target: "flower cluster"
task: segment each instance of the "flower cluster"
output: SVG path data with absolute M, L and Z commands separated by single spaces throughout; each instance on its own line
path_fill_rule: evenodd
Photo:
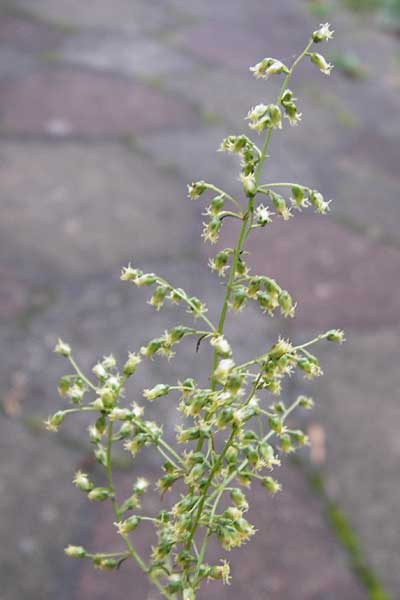
M 286 221 L 299 211 L 310 206 L 318 214 L 326 214 L 330 204 L 318 191 L 300 184 L 261 181 L 271 136 L 287 122 L 294 127 L 301 119 L 296 98 L 287 85 L 299 62 L 306 57 L 324 73 L 329 74 L 332 68 L 322 55 L 311 51 L 313 45 L 331 39 L 333 33 L 327 23 L 311 34 L 308 44 L 289 67 L 275 58 L 265 58 L 250 69 L 257 79 L 284 78 L 278 96 L 272 103 L 255 105 L 247 114 L 250 129 L 265 136 L 261 149 L 246 135 L 232 135 L 223 140 L 218 150 L 238 155 L 240 162 L 239 180 L 243 189 L 242 199 L 238 199 L 213 184 L 200 180 L 188 186 L 188 197 L 194 200 L 211 194 L 204 213 L 203 240 L 213 244 L 217 242 L 225 219 L 238 219 L 241 224 L 236 246 L 219 250 L 209 262 L 210 269 L 224 279 L 224 294 L 216 326 L 209 316 L 205 302 L 153 273 L 146 273 L 129 265 L 121 270 L 121 279 L 152 291 L 148 303 L 158 311 L 167 303 L 184 307 L 195 322 L 192 327 L 178 324 L 129 353 L 120 366 L 114 355 L 105 356 L 94 365 L 89 377 L 79 368 L 68 344 L 59 339 L 54 351 L 71 364 L 73 372 L 60 378 L 58 392 L 70 405 L 50 416 L 46 423 L 48 430 L 56 431 L 67 415 L 84 412 L 93 417 L 87 431 L 95 458 L 106 475 L 100 480 L 98 473 L 76 472 L 72 483 L 92 502 L 110 502 L 114 513 L 116 534 L 121 543 L 121 551 L 106 553 L 92 553 L 81 546 L 70 545 L 64 550 L 70 557 L 91 560 L 95 569 L 117 570 L 125 560 L 132 559 L 149 578 L 162 596 L 168 599 L 194 600 L 202 583 L 210 579 L 229 584 L 231 580 L 229 563 L 224 559 L 210 562 L 207 550 L 211 538 L 226 552 L 247 543 L 257 532 L 248 517 L 247 489 L 255 484 L 274 496 L 282 487 L 273 472 L 284 456 L 308 444 L 307 434 L 294 426 L 291 415 L 295 409 L 310 409 L 314 405 L 311 398 L 301 395 L 288 405 L 283 394 L 285 380 L 297 371 L 309 380 L 323 374 L 318 360 L 308 349 L 321 340 L 342 344 L 344 337 L 342 330 L 331 330 L 299 345 L 281 337 L 261 354 L 240 364 L 223 330 L 228 313 L 242 311 L 250 301 L 271 317 L 278 311 L 284 317 L 293 317 L 296 305 L 289 293 L 270 277 L 252 273 L 247 263 L 246 241 L 254 229 L 269 226 L 275 216 Z M 134 377 L 142 362 L 163 356 L 172 359 L 183 341 L 191 336 L 195 342 L 193 350 L 208 349 L 212 357 L 207 387 L 202 386 L 195 376 L 185 374 L 175 384 L 159 382 L 142 389 L 143 405 L 127 400 L 126 380 Z M 150 447 L 161 455 L 160 475 L 152 483 L 143 477 L 135 479 L 130 490 L 122 492 L 115 488 L 112 472 L 113 450 L 117 445 L 132 459 Z M 167 437 L 161 425 L 146 417 L 146 402 L 165 402 L 177 408 L 179 421 L 174 435 Z M 146 527 L 152 527 L 156 535 L 150 554 L 144 559 L 136 549 L 135 538 Z M 154 489 L 160 496 L 161 509 L 145 498 Z

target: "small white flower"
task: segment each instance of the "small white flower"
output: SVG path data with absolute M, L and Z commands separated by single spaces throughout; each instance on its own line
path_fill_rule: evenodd
M 255 211 L 255 215 L 256 223 L 261 226 L 265 226 L 266 224 L 271 223 L 271 216 L 275 213 L 273 213 L 266 207 L 262 204 L 257 207 Z
M 210 344 L 215 350 L 219 355 L 226 357 L 231 356 L 232 352 L 231 348 L 227 340 L 221 335 L 220 336 L 214 337 L 210 339 Z
M 312 33 L 312 38 L 315 44 L 324 41 L 328 41 L 333 38 L 334 32 L 334 31 L 330 29 L 330 24 L 328 23 L 324 23 L 326 24 L 320 24 L 320 28 Z
M 232 359 L 224 359 L 219 362 L 217 367 L 214 372 L 214 377 L 216 381 L 222 384 L 226 382 L 228 377 L 230 373 L 234 367 L 234 363 Z

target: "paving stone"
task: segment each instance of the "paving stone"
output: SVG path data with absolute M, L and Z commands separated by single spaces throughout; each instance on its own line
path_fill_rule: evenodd
M 330 216 L 309 217 L 297 216 L 291 222 L 274 222 L 270 229 L 266 228 L 254 232 L 246 245 L 251 254 L 247 261 L 254 271 L 276 278 L 282 287 L 289 290 L 298 303 L 294 327 L 308 326 L 317 328 L 350 327 L 363 331 L 396 325 L 400 308 L 400 292 L 392 284 L 400 268 L 400 251 L 335 223 Z M 231 246 L 236 234 L 233 227 L 225 223 L 220 244 L 211 250 L 211 256 L 220 248 Z M 204 245 L 205 253 L 210 254 L 209 246 Z
M 76 565 L 66 564 L 63 549 L 74 534 L 78 540 L 87 533 L 90 517 L 82 503 L 82 497 L 70 483 L 80 455 L 68 456 L 66 450 L 56 445 L 49 439 L 32 435 L 19 425 L 7 419 L 2 415 L 0 419 L 0 445 L 2 456 L 8 458 L 0 463 L 0 505 L 2 517 L 0 524 L 1 536 L 6 545 L 2 553 L 0 569 L 2 600 L 17 600 L 28 597 L 34 600 L 57 597 L 61 600 L 69 599 L 75 587 Z M 80 530 L 76 531 L 78 521 Z
M 2 14 L 0 22 L 0 44 L 19 49 L 21 51 L 33 53 L 47 52 L 53 50 L 59 46 L 66 36 L 66 33 L 59 29 L 53 28 L 47 24 L 42 22 L 29 20 L 28 18 L 11 14 Z
M 398 483 L 400 409 L 398 400 L 399 378 L 398 327 L 394 326 L 384 331 L 367 333 L 357 333 L 351 329 L 347 333 L 347 343 L 337 349 L 320 345 L 318 352 L 326 376 L 313 383 L 318 406 L 312 417 L 324 433 L 326 461 L 322 468 L 331 497 L 336 500 L 345 512 L 361 542 L 362 550 L 388 590 L 397 599 L 400 583 L 399 572 L 397 568 L 400 546 L 397 524 L 400 495 Z M 303 383 L 302 388 L 308 390 Z
M 38 134 L 64 138 L 69 136 L 86 137 L 123 136 L 133 135 L 166 127 L 173 127 L 196 122 L 195 112 L 189 105 L 175 98 L 164 95 L 140 83 L 101 74 L 71 70 L 58 70 L 49 69 L 33 73 L 27 77 L 1 83 L 0 88 L 1 99 L 0 104 L 1 117 L 0 128 L 3 133 L 12 133 L 26 136 Z
M 266 598 L 285 600 L 298 600 L 350 598 L 354 600 L 362 600 L 365 595 L 349 570 L 334 539 L 325 522 L 318 501 L 311 494 L 300 473 L 282 466 L 278 475 L 284 486 L 284 491 L 274 499 L 267 497 L 265 492 L 259 488 L 253 490 L 249 496 L 251 508 L 249 518 L 259 532 L 249 545 L 227 554 L 232 567 L 233 583 L 232 588 L 224 588 L 220 582 L 206 582 L 198 598 L 208 598 L 212 595 L 222 599 L 229 598 L 252 598 L 259 600 Z M 111 593 L 116 600 L 126 597 L 131 588 L 133 577 L 135 582 L 135 592 L 138 598 L 157 598 L 156 594 L 150 591 L 144 577 L 136 567 L 130 568 L 125 562 L 118 575 L 118 590 L 116 591 L 115 574 L 97 574 L 90 565 L 85 564 L 81 572 L 78 589 L 74 600 L 89 597 L 98 600 L 108 598 Z M 102 506 L 97 511 L 97 525 L 94 529 L 92 544 L 100 548 L 116 548 L 116 534 L 108 524 L 113 520 L 108 507 Z M 134 533 L 133 541 L 143 554 L 153 540 L 151 530 L 144 525 Z M 216 544 L 211 544 L 211 560 L 218 561 L 222 553 Z M 156 498 L 150 498 L 146 510 L 158 512 L 159 504 Z M 131 479 L 126 476 L 119 483 L 128 491 Z M 155 472 L 149 471 L 150 478 L 156 476 Z
M 90 33 L 86 32 L 69 39 L 61 50 L 60 59 L 68 63 L 89 67 L 99 71 L 111 71 L 129 76 L 133 75 L 156 79 L 162 76 L 175 79 L 179 72 L 179 78 L 186 72 L 192 69 L 193 61 L 183 53 L 178 52 L 162 43 L 153 39 L 135 36 L 123 36 L 119 34 Z
M 188 183 L 203 179 L 223 188 L 227 191 L 239 188 L 238 177 L 238 158 L 217 151 L 223 139 L 229 134 L 229 130 L 222 127 L 213 127 L 204 125 L 200 128 L 184 129 L 178 129 L 174 131 L 157 133 L 138 138 L 138 144 L 155 162 L 157 166 L 177 172 L 182 180 Z M 203 203 L 199 202 L 197 206 L 200 212 L 203 208 Z
M 136 0 L 132 2 L 128 0 L 115 0 L 111 3 L 107 0 L 97 0 L 95 9 L 88 3 L 83 4 L 80 0 L 59 0 L 56 4 L 51 0 L 15 0 L 15 5 L 26 10 L 35 16 L 60 26 L 69 26 L 79 28 L 96 28 L 106 30 L 112 30 L 135 33 L 139 31 L 158 31 L 171 26 L 176 23 L 177 16 L 175 12 L 171 10 L 171 4 L 166 0 L 155 0 L 150 3 L 145 0 Z
M 52 273 L 91 273 L 109 268 L 118 269 L 128 257 L 157 256 L 162 251 L 165 258 L 174 256 L 184 248 L 191 253 L 192 239 L 190 223 L 179 229 L 174 228 L 174 237 L 170 236 L 170 226 L 176 222 L 176 212 L 180 206 L 186 207 L 188 218 L 192 214 L 184 185 L 170 175 L 157 173 L 152 163 L 138 154 L 127 151 L 123 146 L 111 145 L 96 147 L 73 144 L 58 145 L 36 144 L 33 149 L 29 144 L 7 143 L 0 147 L 0 166 L 3 190 L 3 215 L 1 229 L 1 253 L 5 260 L 30 256 L 40 270 L 45 264 Z

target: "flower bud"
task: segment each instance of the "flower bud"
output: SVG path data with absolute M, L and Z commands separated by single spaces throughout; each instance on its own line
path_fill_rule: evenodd
M 65 357 L 69 357 L 71 354 L 71 348 L 68 344 L 64 342 L 59 338 L 57 343 L 54 349 L 54 352 L 60 355 Z
M 295 305 L 294 307 L 292 299 L 291 297 L 287 291 L 282 291 L 279 295 L 278 300 L 282 315 L 285 317 L 294 317 Z
M 139 355 L 135 353 L 129 353 L 128 358 L 128 359 L 124 365 L 122 371 L 125 377 L 130 377 L 136 370 L 137 366 L 141 361 L 141 359 Z
M 89 492 L 88 497 L 90 500 L 97 501 L 103 501 L 109 498 L 110 497 L 110 493 L 108 489 L 103 487 L 96 487 L 98 488 L 94 488 Z
M 214 349 L 217 354 L 223 357 L 229 357 L 232 353 L 232 352 L 231 348 L 228 342 L 222 335 L 217 335 L 219 336 L 212 337 L 210 340 L 210 344 Z
M 153 306 L 154 306 L 157 311 L 159 311 L 163 304 L 166 296 L 169 290 L 169 288 L 163 285 L 157 287 L 151 298 L 148 303 Z
M 133 487 L 133 492 L 138 495 L 140 496 L 144 494 L 147 490 L 149 486 L 149 482 L 145 478 L 141 477 L 139 477 L 136 481 Z
M 273 192 L 269 192 L 275 209 L 277 214 L 283 218 L 284 221 L 289 220 L 292 215 L 289 208 L 287 207 L 285 199 L 281 196 Z
M 318 43 L 332 39 L 334 33 L 335 32 L 330 29 L 330 24 L 328 23 L 324 23 L 326 24 L 320 24 L 320 28 L 318 30 L 314 31 L 312 35 L 312 39 L 314 43 Z
M 321 54 L 317 53 L 311 53 L 309 54 L 311 62 L 317 66 L 322 73 L 329 76 L 333 68 L 333 65 L 327 62 L 326 60 Z
M 128 519 L 114 523 L 114 524 L 117 528 L 120 535 L 125 535 L 135 530 L 139 524 L 140 523 L 140 519 L 138 516 L 134 515 L 128 518 Z
M 230 491 L 230 497 L 234 503 L 240 510 L 245 511 L 248 509 L 248 503 L 244 494 L 239 488 L 235 488 Z
M 88 477 L 88 475 L 78 470 L 75 475 L 73 482 L 76 486 L 77 487 L 83 491 L 87 492 L 94 488 L 93 483 L 91 483 Z
M 230 359 L 224 359 L 219 362 L 213 374 L 214 379 L 219 383 L 223 384 L 226 383 L 228 377 L 230 373 L 234 367 L 234 362 Z
M 230 465 L 236 464 L 238 456 L 238 450 L 234 446 L 230 446 L 226 452 L 225 454 L 225 458 L 226 462 Z
M 231 296 L 231 301 L 230 303 L 231 307 L 234 311 L 238 311 L 242 309 L 247 299 L 247 289 L 243 286 L 236 286 L 233 290 Z
M 275 480 L 272 477 L 268 476 L 264 478 L 263 477 L 262 483 L 261 481 L 262 486 L 266 489 L 273 495 L 274 495 L 279 491 L 281 490 L 281 485 Z
M 130 264 L 126 267 L 122 268 L 121 273 L 120 279 L 124 281 L 134 281 L 140 276 L 143 274 L 140 270 L 132 268 Z
M 344 332 L 341 330 L 332 330 L 327 333 L 326 338 L 329 341 L 338 343 L 342 344 L 345 340 L 344 336 Z
M 199 181 L 197 182 L 193 182 L 192 184 L 187 186 L 188 192 L 188 197 L 193 200 L 198 199 L 203 192 L 207 189 L 207 184 L 203 181 Z
M 208 211 L 210 215 L 216 216 L 220 213 L 224 206 L 224 196 L 220 195 L 215 197 L 210 202 Z
M 87 554 L 85 549 L 83 547 L 79 546 L 68 545 L 65 549 L 64 552 L 69 556 L 75 558 L 84 558 Z
M 143 393 L 143 395 L 147 400 L 152 401 L 156 399 L 157 398 L 164 396 L 168 394 L 170 389 L 170 386 L 165 384 L 159 384 L 157 385 L 151 389 L 145 389 Z
M 230 581 L 230 568 L 229 564 L 226 560 L 222 560 L 223 564 L 222 565 L 212 566 L 209 572 L 208 577 L 211 579 L 222 580 L 225 585 L 229 585 Z
M 247 175 L 242 174 L 240 175 L 240 179 L 242 183 L 245 194 L 249 197 L 251 197 L 255 195 L 257 190 L 256 182 L 254 174 L 251 173 Z
M 284 73 L 288 74 L 289 70 L 283 63 L 276 59 L 272 58 L 265 58 L 253 67 L 250 67 L 250 71 L 253 72 L 254 76 L 258 79 L 260 78 L 267 79 L 272 75 Z
M 152 285 L 158 281 L 158 277 L 153 273 L 147 273 L 141 275 L 135 279 L 135 284 L 139 287 Z
M 300 396 L 299 396 L 297 400 L 300 407 L 304 408 L 309 410 L 309 409 L 313 408 L 314 404 L 314 402 L 312 398 L 302 395 Z
M 103 381 L 107 380 L 108 375 L 107 371 L 102 363 L 98 363 L 93 367 L 92 371 L 98 380 Z
M 65 412 L 63 411 L 58 411 L 53 415 L 48 418 L 45 422 L 45 426 L 48 431 L 58 432 L 58 426 L 61 424 L 65 417 Z

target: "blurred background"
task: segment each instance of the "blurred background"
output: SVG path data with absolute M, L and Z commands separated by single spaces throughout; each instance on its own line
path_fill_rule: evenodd
M 157 315 L 146 304 L 147 295 L 119 281 L 120 267 L 131 261 L 138 267 L 161 273 L 172 282 L 208 299 L 210 315 L 215 315 L 222 294 L 218 280 L 207 271 L 208 248 L 201 242 L 201 203 L 189 204 L 185 184 L 204 178 L 229 191 L 237 189 L 237 162 L 215 152 L 223 136 L 245 131 L 243 118 L 251 105 L 275 98 L 275 84 L 255 81 L 247 68 L 266 55 L 288 61 L 303 48 L 310 33 L 322 22 L 330 21 L 337 36 L 321 50 L 336 67 L 330 79 L 305 63 L 291 83 L 304 117 L 301 126 L 273 136 L 268 179 L 300 181 L 335 199 L 330 216 L 317 218 L 306 213 L 256 234 L 249 244 L 253 269 L 275 277 L 299 302 L 297 318 L 290 323 L 273 321 L 249 309 L 227 327 L 242 356 L 264 349 L 280 333 L 299 341 L 334 326 L 346 329 L 347 344 L 339 348 L 322 344 L 318 350 L 325 376 L 309 386 L 296 377 L 284 391 L 285 398 L 304 391 L 315 396 L 316 410 L 296 422 L 308 429 L 312 446 L 297 462 L 289 462 L 276 472 L 284 491 L 273 500 L 254 487 L 252 518 L 260 532 L 247 547 L 231 554 L 234 584 L 229 590 L 209 584 L 200 596 L 259 600 L 395 600 L 400 598 L 400 405 L 399 401 L 400 225 L 400 0 L 38 0 L 0 0 L 0 339 L 1 351 L 0 374 L 0 600 L 86 600 L 155 598 L 139 571 L 124 564 L 119 573 L 96 573 L 88 563 L 67 559 L 62 552 L 67 543 L 83 544 L 94 551 L 119 547 L 108 506 L 92 506 L 70 483 L 77 468 L 96 472 L 81 419 L 70 420 L 56 437 L 43 430 L 42 420 L 61 406 L 55 387 L 66 366 L 51 352 L 58 335 L 70 343 L 79 362 L 88 370 L 105 353 L 122 359 L 181 318 L 176 308 Z M 166 380 L 206 371 L 210 360 L 189 346 L 169 365 L 161 360 L 143 366 L 128 395 L 139 400 L 142 388 Z M 134 470 L 122 460 L 117 469 L 117 482 L 124 488 L 136 473 L 157 477 L 156 460 L 143 454 Z M 176 418 L 173 407 L 161 402 L 150 409 L 171 436 Z M 225 225 L 222 246 L 235 234 Z

